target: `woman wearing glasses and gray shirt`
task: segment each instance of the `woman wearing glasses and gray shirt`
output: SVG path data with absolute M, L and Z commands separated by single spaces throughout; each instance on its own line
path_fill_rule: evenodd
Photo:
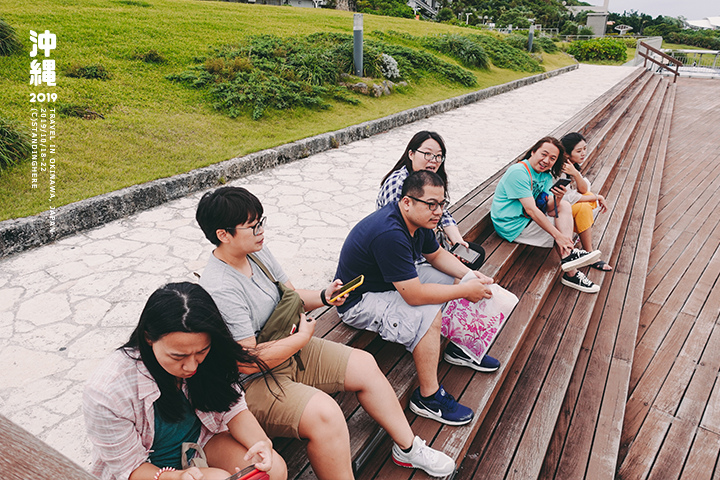
M 401 191 L 406 178 L 413 172 L 423 170 L 428 170 L 438 174 L 443 179 L 447 191 L 449 186 L 445 169 L 446 147 L 443 139 L 437 132 L 425 131 L 420 131 L 413 136 L 400 159 L 382 180 L 376 203 L 376 209 L 380 209 L 386 204 L 399 201 L 401 197 Z M 444 210 L 438 227 L 444 234 L 438 235 L 438 243 L 447 249 L 458 243 L 478 253 L 479 257 L 474 262 L 470 263 L 463 260 L 471 269 L 476 270 L 484 263 L 485 251 L 481 245 L 465 241 L 462 237 L 456 222 L 448 210 Z
M 399 160 L 382 180 L 376 203 L 376 209 L 380 209 L 388 203 L 400 201 L 403 184 L 408 176 L 415 171 L 426 170 L 432 171 L 442 178 L 447 193 L 448 187 L 447 175 L 445 169 L 446 147 L 443 139 L 437 132 L 425 131 L 417 132 L 407 145 L 403 154 Z M 476 270 L 480 268 L 485 258 L 485 251 L 481 245 L 466 241 L 462 238 L 457 223 L 447 209 L 444 209 L 438 227 L 438 243 L 444 248 L 449 249 L 454 245 L 458 243 L 480 255 L 474 262 L 468 262 L 460 258 L 469 268 Z M 450 342 L 444 351 L 444 358 L 448 363 L 469 367 L 482 372 L 493 372 L 499 368 L 500 362 L 486 354 L 481 363 L 475 362 L 460 349 Z

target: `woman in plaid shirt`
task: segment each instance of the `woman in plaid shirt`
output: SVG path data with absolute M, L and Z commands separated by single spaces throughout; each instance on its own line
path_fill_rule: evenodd
M 258 360 L 234 341 L 215 304 L 207 292 L 197 284 L 186 282 L 166 285 L 153 293 L 147 301 L 137 326 L 127 343 L 113 353 L 99 368 L 86 384 L 83 400 L 83 409 L 88 436 L 93 446 L 93 464 L 90 472 L 104 480 L 219 480 L 227 478 L 234 471 L 254 463 L 255 467 L 268 473 L 272 480 L 285 480 L 287 475 L 285 463 L 272 448 L 272 444 L 246 405 L 239 381 L 238 364 L 258 364 Z M 185 442 L 197 443 L 204 450 L 209 467 L 181 469 L 181 445 Z
M 376 203 L 376 209 L 380 209 L 388 203 L 400 201 L 403 184 L 410 173 L 421 170 L 428 170 L 438 174 L 445 181 L 446 193 L 448 189 L 448 181 L 445 169 L 446 147 L 443 139 L 437 132 L 425 131 L 417 132 L 407 145 L 403 155 L 382 180 Z M 460 233 L 457 223 L 448 211 L 444 209 L 438 228 L 445 233 L 438 238 L 440 245 L 447 249 L 458 243 L 479 253 L 479 258 L 467 266 L 474 270 L 479 269 L 484 262 L 485 252 L 481 245 L 465 241 Z

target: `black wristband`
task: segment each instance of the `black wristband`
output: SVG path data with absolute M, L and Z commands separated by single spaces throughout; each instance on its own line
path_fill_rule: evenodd
M 334 306 L 330 303 L 328 301 L 325 294 L 326 290 L 327 289 L 325 289 L 320 292 L 320 297 L 323 304 L 327 306 L 331 307 Z

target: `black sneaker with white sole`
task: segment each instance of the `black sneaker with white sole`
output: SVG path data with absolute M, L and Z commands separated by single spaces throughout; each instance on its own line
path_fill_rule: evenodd
M 561 267 L 564 272 L 586 266 L 596 262 L 602 254 L 598 249 L 590 252 L 580 249 L 573 249 L 570 254 L 561 260 Z
M 561 281 L 562 284 L 578 290 L 585 293 L 596 293 L 600 290 L 599 286 L 588 279 L 583 273 L 578 271 L 575 276 L 571 277 L 570 278 L 567 274 L 563 274 Z

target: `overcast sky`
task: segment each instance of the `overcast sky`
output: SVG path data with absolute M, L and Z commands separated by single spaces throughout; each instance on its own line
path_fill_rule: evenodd
M 659 15 L 675 17 L 682 15 L 689 20 L 695 20 L 713 16 L 720 16 L 720 3 L 716 0 L 609 0 L 609 11 L 622 14 L 625 11 L 635 10 L 655 17 Z M 590 3 L 596 5 L 603 5 L 603 0 L 586 0 Z

